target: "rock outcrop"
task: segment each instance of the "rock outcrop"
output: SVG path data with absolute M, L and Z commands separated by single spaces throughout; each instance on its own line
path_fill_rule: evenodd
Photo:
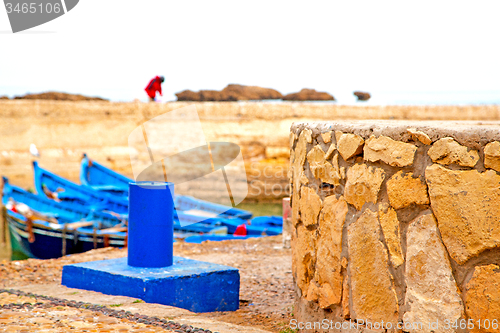
M 282 99 L 284 100 L 297 101 L 321 101 L 336 100 L 333 96 L 328 93 L 324 92 L 319 92 L 313 89 L 303 89 L 299 92 L 285 95 Z
M 82 95 L 77 94 L 73 94 L 58 92 L 44 92 L 46 93 L 32 94 L 27 94 L 23 96 L 17 96 L 13 99 L 19 99 L 42 100 L 50 100 L 71 101 L 106 101 L 108 100 L 98 97 L 90 97 Z
M 356 91 L 353 93 L 358 99 L 358 101 L 366 101 L 370 99 L 371 97 L 372 96 L 368 93 L 366 92 Z
M 185 90 L 176 94 L 178 101 L 231 101 L 254 100 L 259 100 L 280 99 L 284 96 L 279 92 L 273 89 L 254 86 L 247 86 L 236 84 L 230 84 L 221 91 L 211 90 L 201 90 L 198 92 L 194 92 L 190 90 Z

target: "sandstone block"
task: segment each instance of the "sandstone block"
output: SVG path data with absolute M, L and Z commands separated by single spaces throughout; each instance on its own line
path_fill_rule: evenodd
M 379 220 L 389 252 L 391 261 L 394 267 L 398 267 L 405 262 L 402 253 L 400 236 L 399 227 L 399 221 L 395 210 L 391 208 L 386 205 L 381 205 L 379 208 Z
M 322 133 L 321 134 L 322 138 L 324 143 L 328 143 L 332 141 L 331 140 L 332 131 L 328 131 L 330 132 Z
M 307 229 L 303 224 L 299 224 L 296 229 L 296 232 L 292 233 L 292 271 L 294 275 L 297 286 L 301 289 L 303 297 L 307 297 L 307 293 L 310 283 L 314 276 L 316 259 L 316 232 Z
M 347 179 L 344 194 L 345 198 L 348 203 L 353 205 L 356 209 L 361 210 L 362 206 L 367 202 L 371 202 L 376 203 L 379 191 L 382 183 L 385 177 L 385 173 L 382 169 L 365 165 L 366 164 L 356 164 L 347 170 Z
M 398 302 L 395 290 L 392 281 L 392 277 L 389 270 L 388 257 L 385 247 L 380 241 L 380 229 L 376 213 L 367 208 L 357 221 L 349 225 L 348 230 L 349 268 L 351 280 L 352 312 L 351 317 L 355 319 L 363 319 L 378 322 L 382 321 L 396 323 L 398 319 Z
M 315 145 L 307 154 L 307 159 L 309 163 L 309 167 L 314 177 L 318 179 L 323 175 L 324 171 L 325 158 L 324 160 L 325 153 L 319 145 Z
M 451 137 L 447 137 L 436 141 L 428 151 L 428 155 L 431 157 L 432 161 L 443 165 L 456 164 L 463 166 L 474 167 L 479 160 L 479 156 L 477 150 L 471 150 L 469 151 L 467 147 L 461 145 L 452 138 Z
M 323 208 L 321 212 L 319 226 L 319 235 L 316 266 L 316 279 L 320 286 L 320 307 L 325 308 L 340 303 L 342 294 L 342 276 L 341 272 L 342 266 L 341 262 L 342 242 L 342 232 L 345 219 L 348 209 L 346 201 L 341 197 L 337 200 L 334 194 L 325 198 Z
M 307 226 L 317 224 L 318 222 L 318 217 L 322 207 L 322 200 L 313 188 L 305 187 L 301 187 L 300 208 L 300 214 L 302 222 Z
M 484 151 L 484 164 L 486 168 L 490 168 L 500 172 L 500 143 L 499 141 L 495 141 L 490 143 L 485 146 Z
M 308 129 L 304 129 L 301 133 L 304 133 L 307 143 L 312 143 L 312 131 Z
M 327 160 L 325 163 L 326 167 L 325 170 L 325 174 L 323 178 L 321 180 L 326 183 L 328 183 L 334 185 L 339 185 L 340 183 L 340 179 L 346 178 L 345 177 L 344 173 L 345 171 L 344 167 L 340 168 L 339 167 L 339 157 L 338 153 L 335 153 L 331 160 L 331 164 Z
M 306 300 L 312 302 L 316 302 L 318 301 L 319 289 L 314 281 L 310 281 L 307 291 L 306 298 Z
M 325 159 L 327 160 L 331 158 L 336 149 L 336 145 L 332 143 L 328 149 L 325 155 Z
M 429 145 L 433 142 L 432 141 L 427 134 L 421 131 L 419 131 L 414 128 L 408 128 L 408 130 L 407 130 L 412 136 L 414 140 L 417 140 L 423 143 L 424 144 Z
M 458 170 L 450 170 L 435 164 L 426 168 L 425 176 L 429 189 L 431 206 L 436 216 L 443 241 L 451 257 L 461 265 L 472 257 L 476 256 L 485 250 L 500 246 L 500 229 L 498 224 L 500 213 L 500 177 L 495 171 L 491 170 L 481 173 L 475 170 L 462 171 Z
M 417 147 L 413 144 L 396 141 L 388 137 L 384 136 L 377 137 L 371 136 L 366 142 L 364 146 L 364 159 L 373 162 L 382 161 L 392 166 L 402 167 L 412 165 Z
M 414 219 L 409 226 L 407 234 L 406 270 L 406 283 L 407 287 L 405 303 L 410 307 L 403 317 L 404 321 L 409 323 L 422 322 L 424 329 L 410 329 L 409 332 L 431 332 L 428 328 L 429 323 L 438 321 L 444 324 L 444 320 L 449 320 L 453 323 L 463 316 L 464 310 L 463 306 L 447 255 L 445 247 L 441 242 L 437 231 L 436 222 L 432 214 L 426 214 Z M 432 332 L 455 332 L 454 328 L 447 330 L 442 326 Z
M 339 185 L 341 176 L 338 164 L 338 155 L 335 155 L 331 163 L 326 160 L 324 151 L 322 149 L 319 145 L 317 145 L 311 149 L 307 155 L 307 160 L 308 160 L 310 169 L 314 177 L 324 182 L 334 185 Z
M 364 140 L 360 135 L 350 134 L 342 134 L 337 142 L 337 149 L 344 160 L 348 160 L 350 158 L 354 156 L 362 153 L 363 149 Z
M 493 264 L 482 266 L 476 266 L 474 270 L 473 276 L 466 286 L 465 295 L 466 311 L 469 318 L 473 318 L 475 322 L 475 328 L 469 332 L 493 332 L 499 329 L 491 329 L 491 323 L 495 318 L 498 324 L 500 320 L 500 266 Z M 489 330 L 483 328 L 487 319 L 489 322 Z M 478 319 L 483 326 L 479 330 Z
M 413 178 L 413 173 L 408 173 L 403 176 L 403 171 L 399 171 L 387 181 L 387 192 L 391 206 L 397 209 L 403 208 L 412 205 L 410 204 L 424 205 L 429 204 L 429 200 L 427 192 L 427 185 L 418 178 Z
M 306 129 L 301 132 L 297 140 L 298 140 L 294 151 L 292 155 L 290 160 L 290 164 L 292 187 L 292 197 L 291 201 L 292 211 L 292 221 L 295 226 L 298 222 L 300 217 L 299 212 L 300 202 L 299 204 L 300 196 L 300 190 L 305 178 L 304 169 L 304 165 L 306 158 L 307 141 L 310 139 L 312 143 L 312 131 Z
M 340 302 L 340 299 L 338 302 L 337 300 L 340 296 L 338 290 L 333 290 L 337 288 L 335 287 L 337 286 L 333 287 L 328 283 L 324 283 L 319 289 L 319 297 L 318 295 L 319 306 L 322 308 L 327 308 L 332 305 Z M 341 288 L 340 291 L 342 290 Z
M 340 138 L 344 133 L 341 131 L 335 131 L 335 136 L 337 144 L 338 143 L 340 139 Z

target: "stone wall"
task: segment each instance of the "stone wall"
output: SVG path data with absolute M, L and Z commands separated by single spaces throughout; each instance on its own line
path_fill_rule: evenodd
M 293 328 L 299 327 L 311 332 L 380 332 L 386 331 L 429 332 L 495 332 L 500 330 L 500 123 L 444 122 L 351 121 L 347 122 L 293 123 L 290 135 L 291 156 L 290 175 L 292 189 L 292 266 L 297 295 Z

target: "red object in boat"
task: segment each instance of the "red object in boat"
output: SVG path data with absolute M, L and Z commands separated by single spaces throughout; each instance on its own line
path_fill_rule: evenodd
M 235 236 L 246 236 L 247 234 L 247 232 L 245 224 L 242 224 L 237 227 L 235 232 L 234 233 Z

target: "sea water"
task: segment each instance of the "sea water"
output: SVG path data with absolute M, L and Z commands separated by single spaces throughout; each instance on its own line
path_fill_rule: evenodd
M 358 105 L 485 105 L 500 104 L 500 90 L 495 91 L 443 91 L 439 92 L 435 91 L 415 91 L 411 92 L 407 91 L 376 91 L 370 92 L 371 96 L 370 101 L 357 101 L 355 96 L 339 96 L 335 98 L 338 100 L 337 104 Z

